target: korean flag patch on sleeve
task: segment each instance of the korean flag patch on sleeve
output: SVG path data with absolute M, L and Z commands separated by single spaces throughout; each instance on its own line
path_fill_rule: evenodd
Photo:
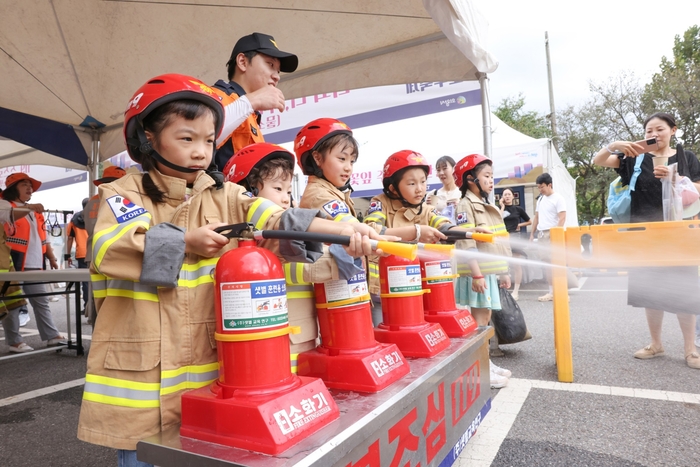
M 367 213 L 368 215 L 375 212 L 380 211 L 382 211 L 382 203 L 379 201 L 372 201 L 369 206 Z
M 333 218 L 334 218 L 341 214 L 349 214 L 349 209 L 347 205 L 342 201 L 338 200 L 334 200 L 324 204 L 323 209 Z
M 467 223 L 468 221 L 467 213 L 465 212 L 458 212 L 456 218 L 456 224 L 459 225 Z
M 115 195 L 106 200 L 114 215 L 118 223 L 124 223 L 146 212 L 146 210 L 123 197 L 119 195 Z

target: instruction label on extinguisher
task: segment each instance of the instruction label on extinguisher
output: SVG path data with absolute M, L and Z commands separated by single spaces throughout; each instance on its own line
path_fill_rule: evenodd
M 340 301 L 365 296 L 368 292 L 366 274 L 363 272 L 352 277 L 348 280 L 336 280 L 326 281 L 324 284 L 326 299 L 328 303 Z
M 425 263 L 425 269 L 427 281 L 427 284 L 433 284 L 453 281 L 452 280 L 452 269 L 450 261 L 431 261 Z
M 387 278 L 389 289 L 389 293 L 404 293 L 422 290 L 421 279 L 420 266 L 416 265 L 403 265 L 401 266 L 391 266 L 387 267 Z
M 242 282 L 229 282 L 220 284 L 221 306 L 223 330 L 240 330 L 251 331 L 284 325 L 288 323 L 288 315 L 286 291 L 286 284 L 284 278 L 275 280 Z

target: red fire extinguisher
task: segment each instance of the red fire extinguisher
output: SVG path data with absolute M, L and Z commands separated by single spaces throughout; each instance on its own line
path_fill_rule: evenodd
M 422 287 L 420 264 L 418 259 L 411 260 L 392 256 L 380 258 L 379 265 L 383 321 L 375 330 L 375 338 L 380 342 L 396 344 L 405 355 L 411 357 L 431 357 L 446 349 L 450 345 L 450 340 L 439 323 L 429 323 L 424 319 L 423 298 L 424 291 Z
M 268 250 L 257 247 L 254 239 L 239 240 L 238 247 L 223 254 L 216 265 L 215 280 L 216 339 L 219 365 L 219 379 L 209 386 L 187 392 L 182 395 L 182 414 L 181 435 L 193 438 L 274 455 L 284 451 L 339 417 L 339 411 L 322 379 L 293 375 L 290 366 L 289 333 L 296 331 L 288 325 L 286 286 L 282 265 L 276 256 Z M 306 413 L 315 415 L 298 421 L 294 416 L 303 406 Z M 226 236 L 237 238 L 243 233 L 235 230 Z

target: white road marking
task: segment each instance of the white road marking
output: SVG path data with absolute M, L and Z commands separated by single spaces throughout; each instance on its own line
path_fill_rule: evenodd
M 4 399 L 0 399 L 0 407 L 6 406 L 25 401 L 75 387 L 80 386 L 85 384 L 85 378 L 70 381 L 47 387 L 9 397 Z
M 468 443 L 455 466 L 460 467 L 489 467 L 495 458 L 503 442 L 507 436 L 532 388 L 575 392 L 666 401 L 700 404 L 700 394 L 686 393 L 656 390 L 585 384 L 569 383 L 511 378 L 507 386 L 499 391 L 497 395 L 492 401 L 491 409 L 480 425 L 476 433 Z

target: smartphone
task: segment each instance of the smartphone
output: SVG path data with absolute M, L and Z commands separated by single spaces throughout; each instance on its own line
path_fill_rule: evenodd
M 637 144 L 643 147 L 644 148 L 644 152 L 655 151 L 659 149 L 658 143 L 656 138 L 650 138 L 644 140 L 636 141 L 635 144 Z

